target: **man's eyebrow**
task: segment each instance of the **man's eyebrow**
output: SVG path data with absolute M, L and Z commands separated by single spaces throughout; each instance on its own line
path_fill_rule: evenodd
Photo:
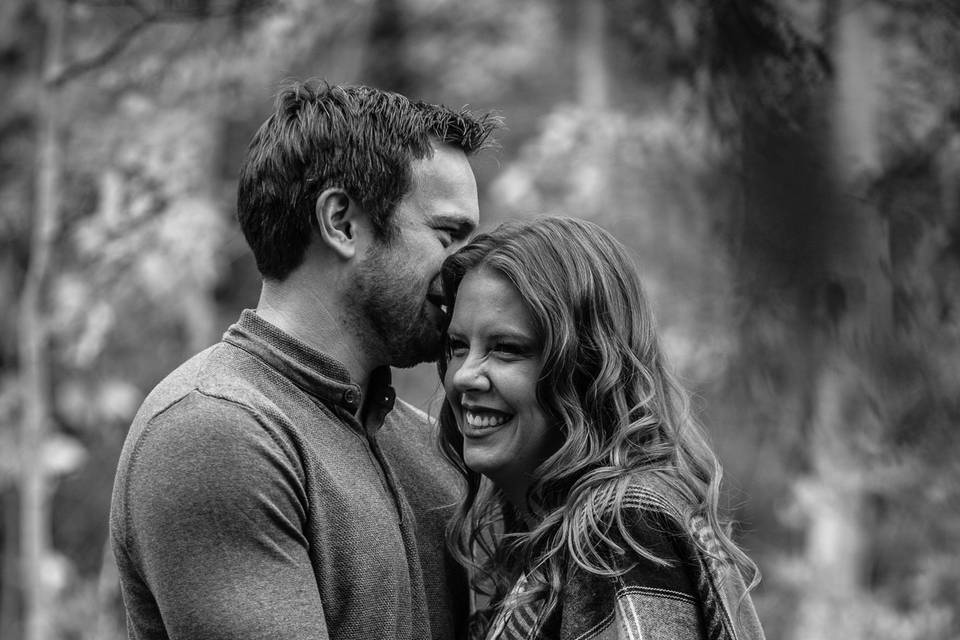
M 476 224 L 470 217 L 456 214 L 432 214 L 428 216 L 427 221 L 430 226 L 449 229 L 460 237 L 465 237 L 474 232 L 476 228 Z

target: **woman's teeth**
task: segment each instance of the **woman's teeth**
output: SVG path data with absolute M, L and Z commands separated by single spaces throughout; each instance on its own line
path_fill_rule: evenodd
M 511 416 L 503 414 L 477 413 L 469 411 L 465 411 L 465 416 L 467 424 L 472 427 L 479 428 L 486 428 L 499 426 L 509 421 Z

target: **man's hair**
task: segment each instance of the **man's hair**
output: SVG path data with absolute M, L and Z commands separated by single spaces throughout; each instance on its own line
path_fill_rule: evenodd
M 401 95 L 364 86 L 339 86 L 313 80 L 286 85 L 277 96 L 274 110 L 252 139 L 241 172 L 238 190 L 238 220 L 264 278 L 282 280 L 301 264 L 311 239 L 311 224 L 318 196 L 327 188 L 342 188 L 369 216 L 376 236 L 383 241 L 391 238 L 391 214 L 412 186 L 411 161 L 432 156 L 431 141 L 454 145 L 468 155 L 492 144 L 492 132 L 500 126 L 500 118 L 490 113 L 475 114 L 465 108 L 456 111 L 441 105 L 412 101 Z

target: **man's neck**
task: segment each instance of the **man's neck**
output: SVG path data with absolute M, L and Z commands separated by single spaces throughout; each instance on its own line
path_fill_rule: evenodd
M 329 292 L 317 291 L 300 286 L 295 282 L 286 281 L 264 281 L 256 312 L 263 319 L 308 345 L 341 363 L 347 369 L 351 382 L 359 385 L 365 394 L 370 376 L 377 363 L 369 362 L 364 356 L 358 335 L 346 327 L 338 305 Z

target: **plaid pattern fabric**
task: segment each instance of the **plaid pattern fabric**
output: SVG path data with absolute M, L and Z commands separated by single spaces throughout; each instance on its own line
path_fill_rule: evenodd
M 631 530 L 637 541 L 660 558 L 670 561 L 668 568 L 642 558 L 629 572 L 617 578 L 598 577 L 571 566 L 559 607 L 542 626 L 537 624 L 541 602 L 511 607 L 510 602 L 526 589 L 526 578 L 520 579 L 487 630 L 485 640 L 764 640 L 764 635 L 749 597 L 744 598 L 745 586 L 739 572 L 720 552 L 718 543 L 704 520 L 693 520 L 693 532 L 686 532 L 680 524 L 683 520 L 679 510 L 667 497 L 670 491 L 663 486 L 632 486 L 626 497 L 626 504 L 632 508 Z M 706 549 L 715 550 L 716 558 L 703 553 L 694 541 L 694 535 Z
M 520 605 L 513 605 L 513 600 L 526 589 L 527 577 L 522 575 L 505 601 L 505 605 L 494 619 L 487 637 L 502 640 L 520 640 L 530 638 L 543 638 L 537 619 L 540 612 L 539 603 L 527 603 Z

